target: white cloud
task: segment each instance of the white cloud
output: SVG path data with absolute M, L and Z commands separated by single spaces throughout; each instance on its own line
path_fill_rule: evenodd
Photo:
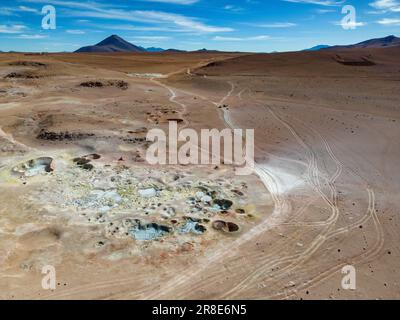
M 378 23 L 385 26 L 400 26 L 400 18 L 385 18 L 378 21 L 376 22 Z
M 105 4 L 92 1 L 88 2 L 69 1 L 67 0 L 23 0 L 24 2 L 29 3 L 46 4 L 64 7 L 77 8 L 81 9 L 96 10 L 101 10 L 101 8 L 106 8 L 111 6 Z
M 67 33 L 76 35 L 80 35 L 85 34 L 85 31 L 79 30 L 74 30 L 70 29 L 65 31 L 67 32 Z
M 129 21 L 158 24 L 171 24 L 179 27 L 191 32 L 193 31 L 201 33 L 229 32 L 234 30 L 231 28 L 208 25 L 203 23 L 197 19 L 188 17 L 178 14 L 156 11 L 128 11 L 118 10 L 112 10 L 82 11 L 68 11 L 69 14 L 76 17 L 104 18 L 114 20 Z
M 153 41 L 163 41 L 171 39 L 169 38 L 171 37 L 161 36 L 139 36 L 132 38 L 138 40 Z
M 319 14 L 323 14 L 337 12 L 337 10 L 333 9 L 318 9 L 315 11 Z
M 229 5 L 225 5 L 224 9 L 228 11 L 235 12 L 240 12 L 244 11 L 244 8 L 243 8 L 239 6 L 228 4 Z
M 21 33 L 26 29 L 26 26 L 22 25 L 0 25 L 0 33 L 12 34 L 16 34 Z
M 217 36 L 212 39 L 215 41 L 226 41 L 230 42 L 237 41 L 251 41 L 266 40 L 271 39 L 271 37 L 266 35 L 259 35 L 261 36 L 245 37 L 227 37 Z
M 0 10 L 0 15 L 4 15 L 8 16 L 17 15 L 22 12 L 29 13 L 39 14 L 40 13 L 37 9 L 25 6 L 18 6 L 16 7 L 1 7 Z
M 168 3 L 173 4 L 186 5 L 190 5 L 199 2 L 199 0 L 142 0 L 140 1 L 151 2 Z
M 111 24 L 97 23 L 93 23 L 88 20 L 77 20 L 81 23 L 88 28 L 92 28 L 92 33 L 94 29 L 99 32 L 103 32 L 97 29 L 102 29 L 105 31 L 113 30 L 124 31 L 156 31 L 160 32 L 181 33 L 187 33 L 187 31 L 183 28 L 172 27 L 168 27 L 163 25 L 159 26 L 140 26 L 128 24 Z
M 383 11 L 400 12 L 400 2 L 399 2 L 396 0 L 377 0 L 369 4 L 374 8 Z
M 326 6 L 338 6 L 342 5 L 345 1 L 345 0 L 340 1 L 330 0 L 284 0 L 282 1 L 295 3 L 312 4 Z
M 340 26 L 344 28 L 353 28 L 362 27 L 367 25 L 367 23 L 363 22 L 348 22 L 340 21 L 338 22 L 334 22 L 335 25 Z
M 37 11 L 37 9 L 25 6 L 19 6 L 18 9 L 19 11 L 26 12 L 34 13 L 38 14 L 40 13 L 38 9 Z
M 274 23 L 269 23 L 256 25 L 256 26 L 264 28 L 288 28 L 297 26 L 297 24 L 288 22 L 276 22 Z
M 202 33 L 229 32 L 234 30 L 231 28 L 208 25 L 200 21 L 199 19 L 185 16 L 184 15 L 158 11 L 130 10 L 123 10 L 119 8 L 111 7 L 105 4 L 96 2 L 76 2 L 61 0 L 24 0 L 31 3 L 43 3 L 56 5 L 67 8 L 72 8 L 68 10 L 64 10 L 64 14 L 67 14 L 72 17 L 95 18 L 126 21 L 131 21 L 156 24 L 168 24 L 177 26 L 186 29 L 186 31 Z M 83 9 L 81 10 L 74 10 L 76 9 Z
M 136 11 L 132 12 L 140 16 L 146 16 L 156 21 L 161 21 L 174 24 L 180 27 L 183 27 L 191 31 L 195 31 L 204 33 L 227 32 L 233 31 L 233 29 L 224 27 L 212 26 L 204 24 L 196 19 L 190 18 L 182 15 L 162 12 L 152 11 Z
M 36 35 L 21 34 L 23 35 L 19 35 L 17 38 L 21 39 L 34 40 L 47 38 L 47 36 L 43 35 L 34 34 Z

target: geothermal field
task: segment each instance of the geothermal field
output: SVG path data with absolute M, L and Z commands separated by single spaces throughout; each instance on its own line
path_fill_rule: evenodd
M 0 53 L 0 299 L 400 299 L 399 201 L 400 185 L 399 157 L 400 117 L 400 49 L 396 47 L 265 54 L 205 52 L 37 54 Z M 168 130 L 170 121 L 178 124 L 178 129 L 255 129 L 255 165 L 252 175 L 236 175 L 237 167 L 223 162 L 219 165 L 149 164 L 145 156 L 150 144 L 146 137 L 151 129 Z M 344 266 L 354 266 L 357 276 L 357 290 L 345 290 L 342 285 Z M 57 275 L 56 289 L 43 290 L 43 266 L 54 266 Z

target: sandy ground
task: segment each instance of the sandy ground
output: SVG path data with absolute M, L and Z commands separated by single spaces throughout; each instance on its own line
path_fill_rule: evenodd
M 399 275 L 399 175 L 396 166 L 399 155 L 400 117 L 399 111 L 400 65 L 398 49 L 377 49 L 368 51 L 308 52 L 264 55 L 208 54 L 32 55 L 0 54 L 0 290 L 2 299 L 162 299 L 361 299 L 400 298 Z M 181 128 L 255 128 L 256 164 L 253 176 L 237 177 L 232 166 L 166 166 L 156 167 L 147 165 L 143 158 L 147 146 L 143 138 L 150 128 L 166 128 L 170 119 L 179 119 Z M 30 160 L 51 157 L 54 171 L 31 177 L 16 175 L 15 171 Z M 173 231 L 151 241 L 143 241 L 133 232 L 136 219 L 144 223 L 156 223 Z M 41 268 L 45 265 L 54 265 L 57 271 L 57 290 L 43 290 Z M 357 273 L 357 290 L 343 290 L 341 268 L 353 264 Z M 200 200 L 207 193 L 218 199 L 229 199 L 234 204 L 226 210 L 218 210 Z M 215 221 L 233 222 L 240 231 L 228 233 L 213 228 Z M 75 159 L 94 154 L 101 156 L 87 163 L 94 167 L 86 171 Z M 151 187 L 160 191 L 154 199 L 141 198 L 137 193 Z M 182 232 L 193 224 L 204 227 L 206 232 Z M 373 62 L 370 66 L 351 65 L 364 57 Z

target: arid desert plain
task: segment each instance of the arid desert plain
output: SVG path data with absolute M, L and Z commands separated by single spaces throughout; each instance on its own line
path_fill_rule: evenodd
M 251 54 L 200 52 L 194 53 L 34 54 L 0 53 L 0 299 L 400 299 L 400 169 L 400 49 L 396 48 L 334 50 L 268 54 Z M 180 128 L 207 129 L 255 129 L 255 167 L 252 175 L 238 176 L 233 165 L 151 165 L 146 162 L 147 132 L 155 127 L 167 130 L 169 121 L 176 121 Z M 42 267 L 55 266 L 57 281 L 55 290 L 43 290 Z M 344 266 L 354 266 L 356 273 L 356 290 L 345 290 L 342 286 Z

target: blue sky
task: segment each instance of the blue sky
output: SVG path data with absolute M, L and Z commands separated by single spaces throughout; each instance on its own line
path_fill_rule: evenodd
M 362 41 L 370 38 L 381 37 L 392 34 L 400 35 L 400 0 L 211 0 L 81 0 L 0 0 L 0 51 L 73 51 L 84 45 L 95 44 L 111 34 L 117 34 L 135 44 L 147 47 L 151 46 L 192 50 L 203 48 L 236 51 L 266 52 L 299 50 L 319 44 L 348 44 Z M 43 30 L 41 23 L 43 16 L 41 12 L 43 5 L 52 5 L 56 8 L 57 26 L 56 30 Z M 346 5 L 353 5 L 357 11 L 355 29 L 345 30 L 340 23 L 345 15 L 341 9 Z

